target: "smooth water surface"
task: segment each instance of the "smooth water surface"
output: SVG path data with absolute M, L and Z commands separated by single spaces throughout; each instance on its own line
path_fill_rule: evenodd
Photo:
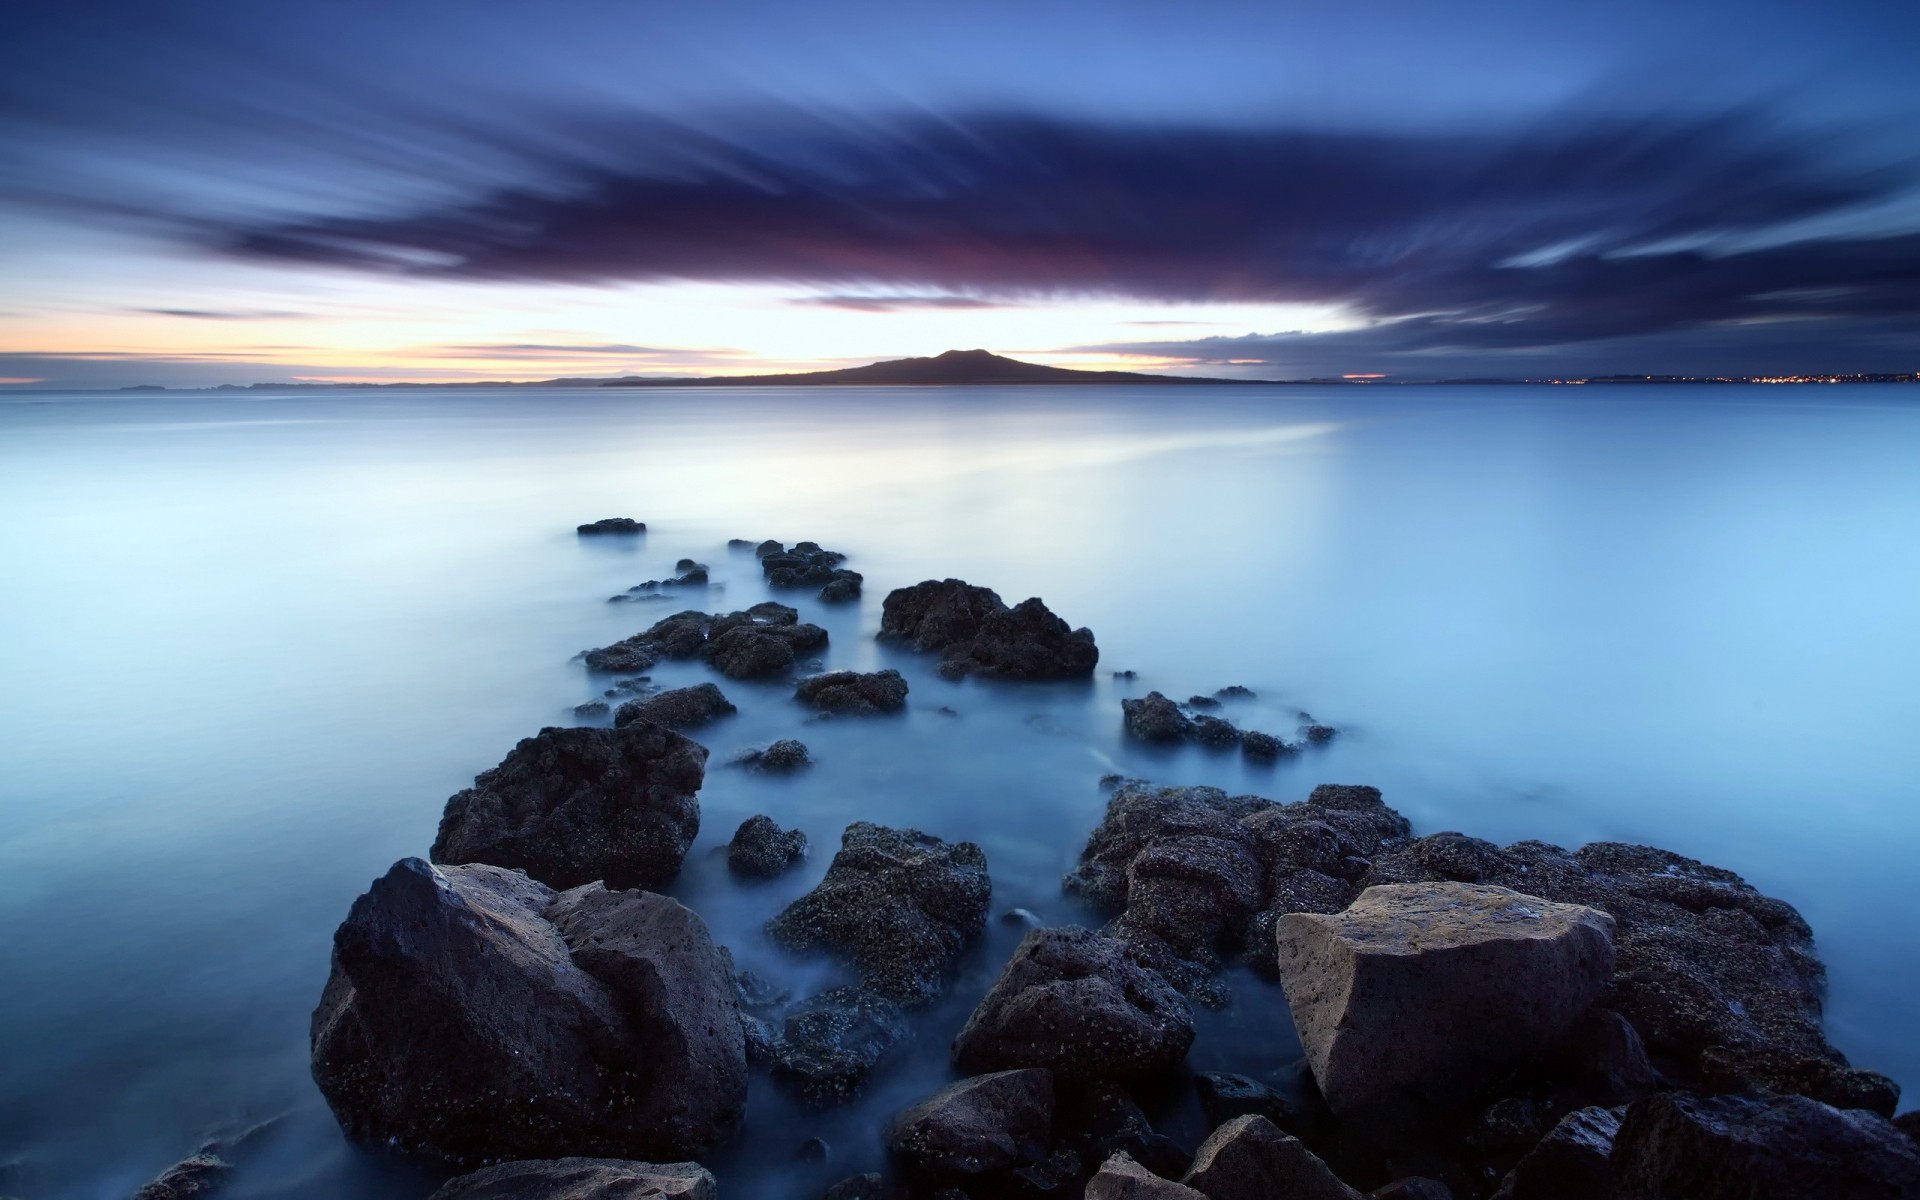
M 1377 783 L 1422 833 L 1454 828 L 1495 840 L 1646 840 L 1729 867 L 1804 911 L 1831 969 L 1830 1034 L 1855 1061 L 1920 1087 L 1910 1014 L 1920 963 L 1910 872 L 1920 845 L 1920 388 L 1346 388 L 336 392 L 0 396 L 0 980 L 0 1164 L 0 1187 L 36 1198 L 120 1198 L 218 1127 L 290 1113 L 235 1197 L 425 1196 L 435 1175 L 346 1147 L 306 1075 L 307 1020 L 326 974 L 331 933 L 355 895 L 400 856 L 425 853 L 445 798 L 540 725 L 566 722 L 595 687 L 572 657 L 685 606 L 731 611 L 767 597 L 752 557 L 725 550 L 728 537 L 812 539 L 849 553 L 869 592 L 857 608 L 798 607 L 832 632 L 829 667 L 900 666 L 914 688 L 903 718 L 809 722 L 781 685 L 723 683 L 742 713 L 693 735 L 713 749 L 701 835 L 676 886 L 744 963 L 804 990 L 822 973 L 767 946 L 758 925 L 817 880 L 849 819 L 904 823 L 984 845 L 1000 911 L 1025 906 L 1051 922 L 1089 919 L 1058 888 L 1105 800 L 1095 781 L 1109 771 L 1299 799 L 1317 782 Z M 871 637 L 887 589 L 945 575 L 994 586 L 1010 602 L 1035 594 L 1100 638 L 1102 669 L 1084 686 L 953 685 Z M 809 1118 L 757 1080 L 740 1146 L 715 1161 L 728 1197 L 799 1196 L 877 1162 L 880 1118 L 942 1079 L 946 1042 L 1019 934 L 998 922 L 907 1055 L 859 1106 Z M 1331 746 L 1273 766 L 1122 742 L 1118 698 L 1154 687 L 1180 698 L 1232 683 L 1258 691 L 1236 719 L 1290 735 L 1303 708 L 1344 731 Z M 1276 990 L 1238 975 L 1231 1009 L 1207 1016 L 1193 1064 L 1262 1073 L 1296 1052 Z M 767 886 L 734 883 L 714 853 L 747 814 L 806 828 L 817 850 L 805 867 Z M 716 588 L 683 604 L 604 602 L 687 554 L 712 565 Z M 739 748 L 790 734 L 812 745 L 819 765 L 794 779 L 763 778 L 723 764 Z M 577 539 L 574 524 L 612 514 L 647 520 L 646 539 Z M 828 1164 L 795 1164 L 792 1149 L 814 1132 L 834 1146 Z M 699 664 L 666 664 L 654 676 L 668 686 L 709 677 Z

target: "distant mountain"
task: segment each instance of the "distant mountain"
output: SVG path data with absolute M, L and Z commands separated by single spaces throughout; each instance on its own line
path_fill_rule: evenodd
M 1118 384 L 1141 383 L 1218 384 L 1244 382 L 1239 380 L 1112 371 L 1077 370 L 1026 363 L 980 349 L 947 351 L 937 356 L 882 361 L 859 367 L 811 372 L 766 375 L 674 378 L 629 377 L 600 383 L 606 387 L 770 386 L 946 386 L 1022 384 Z

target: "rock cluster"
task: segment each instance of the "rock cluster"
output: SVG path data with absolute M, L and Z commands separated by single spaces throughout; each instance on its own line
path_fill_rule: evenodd
M 590 670 L 611 673 L 648 671 L 661 660 L 702 658 L 731 678 L 747 678 L 779 673 L 792 667 L 798 656 L 825 647 L 829 635 L 819 626 L 799 622 L 797 612 L 791 607 L 768 601 L 741 611 L 714 616 L 691 609 L 662 619 L 647 630 L 619 642 L 584 652 L 583 659 Z
M 1062 680 L 1090 676 L 1099 658 L 1093 634 L 1087 628 L 1071 629 L 1036 597 L 1009 608 L 994 591 L 955 579 L 928 581 L 891 592 L 884 602 L 879 637 L 900 641 L 918 650 L 940 653 L 939 673 L 945 678 L 978 677 L 1014 680 Z
M 458 1161 L 588 1154 L 695 1155 L 718 1143 L 738 1125 L 746 1090 L 744 1041 L 730 976 L 699 918 L 664 896 L 591 887 L 560 894 L 522 874 L 487 865 L 437 867 L 406 858 L 360 896 L 335 936 L 332 971 L 312 1025 L 313 1075 L 347 1134 L 362 1141 L 391 1143 Z
M 577 526 L 578 535 L 628 535 L 645 533 L 647 528 L 645 523 L 629 518 L 620 517 L 602 519 Z
M 682 587 L 706 587 L 710 581 L 709 567 L 690 559 L 681 559 L 676 564 L 676 575 L 666 579 L 649 580 L 629 588 L 626 592 L 609 597 L 609 603 L 629 602 L 641 599 L 662 598 L 658 593 Z
M 1298 753 L 1300 747 L 1266 732 L 1240 729 L 1228 720 L 1205 710 L 1219 707 L 1219 699 L 1197 695 L 1182 705 L 1157 691 L 1150 691 L 1145 697 L 1122 699 L 1123 727 L 1129 736 L 1143 741 L 1163 743 L 1191 742 L 1212 749 L 1228 749 L 1238 746 L 1245 757 L 1257 760 L 1270 760 Z M 1310 725 L 1303 730 L 1308 742 L 1324 742 L 1334 736 L 1331 726 Z M 1221 695 L 1227 695 L 1233 689 L 1223 689 Z
M 755 549 L 768 585 L 775 588 L 820 587 L 819 599 L 830 604 L 856 600 L 861 594 L 863 575 L 840 566 L 847 556 L 839 552 L 824 549 L 815 542 L 801 541 L 789 549 L 776 540 L 758 544 Z
M 548 728 L 519 743 L 498 766 L 476 777 L 474 785 L 448 799 L 429 857 L 438 864 L 483 863 L 523 871 L 550 886 L 563 888 L 603 879 L 618 887 L 657 887 L 675 876 L 699 827 L 698 791 L 703 782 L 707 750 L 683 736 L 641 719 L 615 728 Z

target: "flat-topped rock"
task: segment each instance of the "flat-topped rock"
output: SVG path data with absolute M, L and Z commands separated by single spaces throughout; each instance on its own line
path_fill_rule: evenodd
M 717 1200 L 718 1192 L 713 1176 L 696 1162 L 654 1164 L 632 1160 L 574 1157 L 499 1163 L 450 1180 L 432 1194 L 429 1200 Z
M 1331 1107 L 1345 1113 L 1451 1099 L 1552 1043 L 1569 1029 L 1605 989 L 1613 968 L 1612 917 L 1585 906 L 1561 904 L 1497 887 L 1442 883 L 1372 887 L 1339 914 L 1294 913 L 1279 918 L 1276 929 L 1279 974 L 1310 1069 Z
M 795 686 L 795 697 L 802 703 L 826 712 L 845 713 L 876 713 L 897 711 L 904 707 L 909 688 L 904 678 L 896 670 L 887 669 L 876 672 L 835 671 L 802 679 Z
M 438 864 L 480 862 L 521 870 L 556 888 L 605 879 L 615 887 L 656 887 L 675 877 L 699 826 L 698 791 L 704 780 L 706 748 L 650 721 L 631 721 L 617 728 L 548 728 L 518 744 L 498 766 L 476 777 L 474 786 L 449 798 L 429 857 Z
M 614 712 L 614 725 L 619 728 L 638 722 L 648 722 L 671 729 L 694 728 L 739 711 L 718 687 L 710 682 L 691 686 L 666 690 L 622 703 Z
M 647 528 L 644 522 L 623 517 L 601 519 L 577 526 L 577 534 L 586 536 L 601 535 L 632 535 L 645 533 Z

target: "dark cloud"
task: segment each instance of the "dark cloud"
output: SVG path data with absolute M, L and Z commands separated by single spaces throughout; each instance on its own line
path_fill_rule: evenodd
M 921 310 L 970 310 L 1008 307 L 1007 303 L 963 295 L 935 295 L 927 296 L 870 294 L 829 294 L 797 299 L 793 303 L 806 306 L 830 307 L 850 311 L 880 313 Z
M 283 319 L 303 319 L 311 314 L 292 311 L 264 310 L 217 310 L 186 308 L 141 308 L 130 311 L 147 315 L 155 315 L 197 320 L 236 321 Z

